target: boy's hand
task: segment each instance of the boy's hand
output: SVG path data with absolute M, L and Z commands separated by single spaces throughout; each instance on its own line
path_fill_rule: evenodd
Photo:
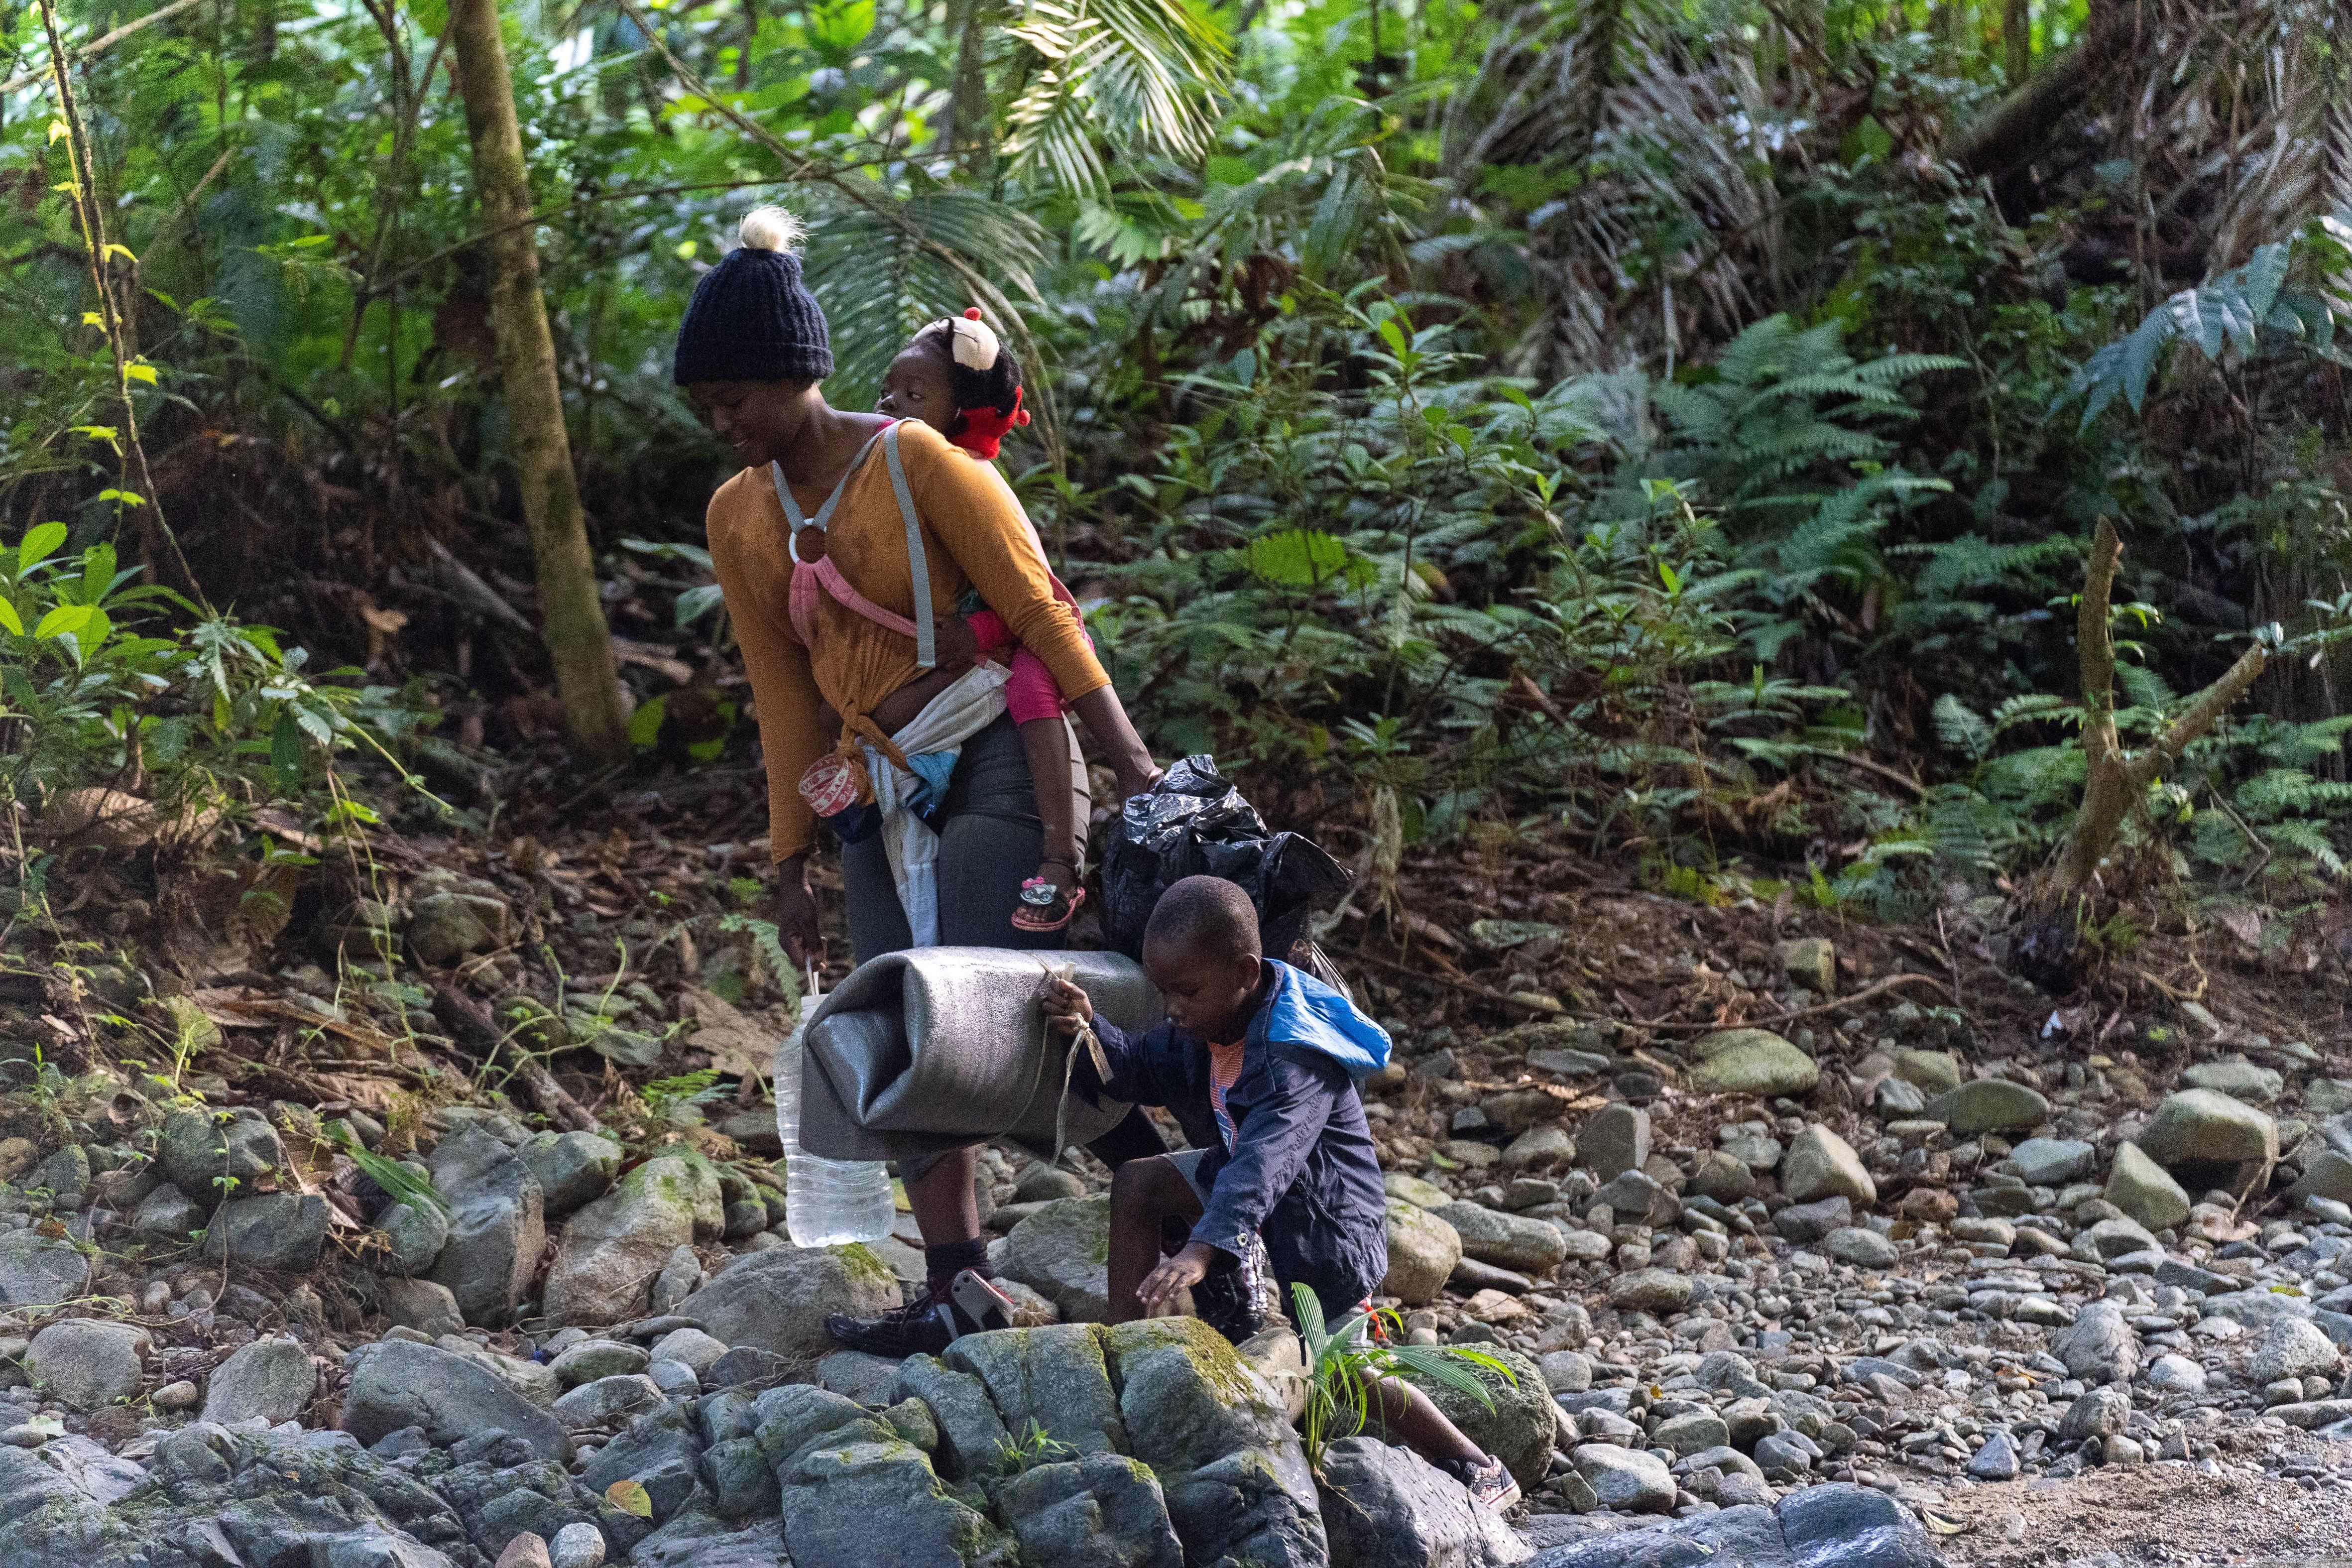
M 1148 1310 L 1159 1308 L 1171 1301 L 1178 1290 L 1187 1289 L 1204 1279 L 1216 1250 L 1204 1243 L 1192 1240 L 1173 1256 L 1163 1259 L 1138 1286 L 1138 1301 Z
M 1049 1024 L 1075 1035 L 1081 1026 L 1092 1024 L 1094 1014 L 1090 1000 L 1081 988 L 1057 975 L 1047 973 L 1039 1000 Z

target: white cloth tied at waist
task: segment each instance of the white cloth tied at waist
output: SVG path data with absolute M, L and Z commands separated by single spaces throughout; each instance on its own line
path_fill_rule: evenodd
M 877 805 L 883 817 L 879 828 L 899 900 L 907 917 L 913 948 L 932 947 L 939 943 L 937 868 L 939 836 L 908 805 L 913 795 L 929 787 L 915 773 L 897 765 L 869 742 L 863 746 Z M 1005 712 L 1006 670 L 995 664 L 978 663 L 935 696 L 911 721 L 890 737 L 903 755 L 959 755 L 961 745 Z

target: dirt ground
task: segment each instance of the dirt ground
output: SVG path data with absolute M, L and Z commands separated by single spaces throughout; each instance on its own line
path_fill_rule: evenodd
M 1937 1513 L 1967 1528 L 1937 1542 L 1956 1568 L 2039 1568 L 2057 1563 L 2112 1564 L 2118 1568 L 2352 1568 L 2352 1489 L 2323 1479 L 2315 1490 L 2284 1479 L 2211 1475 L 2179 1464 L 2100 1470 L 2062 1481 L 2029 1481 L 1952 1491 Z

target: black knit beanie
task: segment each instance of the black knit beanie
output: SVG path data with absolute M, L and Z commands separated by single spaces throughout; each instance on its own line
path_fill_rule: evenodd
M 681 385 L 717 381 L 820 381 L 832 373 L 835 365 L 824 313 L 803 283 L 801 260 L 792 248 L 802 233 L 798 220 L 779 207 L 761 207 L 746 216 L 740 229 L 741 243 L 698 280 L 680 327 L 674 359 L 674 380 Z

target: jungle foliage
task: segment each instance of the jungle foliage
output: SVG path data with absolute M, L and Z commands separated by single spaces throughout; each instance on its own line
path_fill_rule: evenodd
M 1007 463 L 1157 749 L 1214 751 L 1282 817 L 1407 842 L 1564 836 L 1682 894 L 1862 898 L 1891 912 L 2023 879 L 2062 840 L 2085 774 L 2074 609 L 2099 520 L 2118 527 L 2116 731 L 2153 735 L 2258 637 L 2273 657 L 2252 694 L 2133 802 L 2115 887 L 2184 878 L 2215 899 L 2303 905 L 2341 881 L 2352 841 L 2343 637 L 2352 620 L 2342 334 L 2352 262 L 2352 108 L 2340 43 L 2299 0 L 2149 4 L 2127 48 L 2098 4 L 1830 4 L 1263 0 L 594 0 L 508 8 L 504 19 L 564 410 L 642 748 L 698 763 L 749 746 L 698 521 L 723 459 L 667 380 L 667 344 L 690 287 L 755 201 L 796 207 L 842 363 L 829 395 L 856 405 L 913 328 L 976 301 L 1020 344 L 1041 416 Z M 489 323 L 488 258 L 441 0 L 181 0 L 148 13 L 121 0 L 68 0 L 54 16 L 85 128 L 62 116 L 42 7 L 20 9 L 0 44 L 0 338 L 10 345 L 0 449 L 0 669 L 14 798 L 35 808 L 78 785 L 171 790 L 235 815 L 284 798 L 331 810 L 334 751 L 478 757 L 553 733 Z

